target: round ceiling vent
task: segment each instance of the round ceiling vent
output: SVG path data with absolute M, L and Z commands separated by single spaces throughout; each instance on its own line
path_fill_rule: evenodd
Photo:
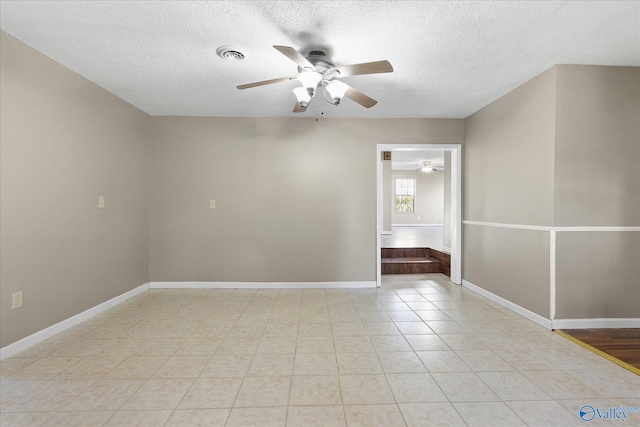
M 227 46 L 220 46 L 216 51 L 217 55 L 222 58 L 226 60 L 233 61 L 240 61 L 245 58 L 245 54 L 240 51 L 239 49 Z

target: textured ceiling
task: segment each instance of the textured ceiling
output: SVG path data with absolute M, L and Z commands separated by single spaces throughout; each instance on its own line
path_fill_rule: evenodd
M 272 116 L 323 117 L 402 118 L 464 118 L 555 64 L 587 64 L 640 66 L 640 1 L 544 1 L 321 1 L 0 1 L 0 28 L 151 115 L 193 115 L 249 117 Z M 394 67 L 394 73 L 348 77 L 343 80 L 380 102 L 369 110 L 347 99 L 336 108 L 317 96 L 304 114 L 291 113 L 296 100 L 291 91 L 298 83 L 294 81 L 238 91 L 236 85 L 296 74 L 296 65 L 271 46 L 286 44 L 304 52 L 319 46 L 331 54 L 335 64 L 342 65 L 388 59 Z M 215 54 L 222 44 L 237 47 L 247 55 L 243 62 L 224 61 Z

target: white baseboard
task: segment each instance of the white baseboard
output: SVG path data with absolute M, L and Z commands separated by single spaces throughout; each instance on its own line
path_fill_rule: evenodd
M 381 234 L 384 235 L 392 235 L 392 231 L 382 231 Z
M 171 288 L 188 289 L 211 289 L 222 288 L 255 289 L 259 288 L 264 289 L 304 289 L 323 288 L 327 289 L 338 288 L 376 288 L 376 281 L 353 281 L 351 282 L 149 282 L 149 288 L 154 289 L 167 289 Z
M 603 328 L 640 328 L 640 318 L 596 318 L 592 319 L 553 319 L 553 329 L 580 329 Z
M 445 225 L 443 224 L 392 224 L 392 227 L 442 227 Z
M 463 279 L 462 282 L 462 286 L 467 288 L 512 311 L 552 331 L 552 321 L 529 310 L 488 291 Z
M 82 312 L 44 329 L 17 341 L 4 347 L 0 348 L 0 360 L 10 357 L 38 343 L 59 333 L 84 321 L 128 299 L 145 291 L 150 287 L 148 283 L 137 287 L 127 292 Z

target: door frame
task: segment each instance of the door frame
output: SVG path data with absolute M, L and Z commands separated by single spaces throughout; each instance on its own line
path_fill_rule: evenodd
M 446 151 L 451 152 L 451 216 L 450 220 L 451 226 L 451 281 L 456 284 L 461 284 L 462 278 L 461 272 L 462 260 L 462 144 L 377 144 L 376 158 L 377 164 L 377 207 L 376 248 L 377 252 L 376 259 L 376 286 L 381 287 L 381 244 L 383 199 L 382 194 L 382 152 L 387 151 Z

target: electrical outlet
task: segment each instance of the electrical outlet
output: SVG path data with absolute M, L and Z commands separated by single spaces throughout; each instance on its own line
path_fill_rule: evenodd
M 216 201 L 214 200 L 210 200 L 210 209 L 215 209 L 216 207 Z
M 12 294 L 12 309 L 16 309 L 22 307 L 23 303 L 23 291 L 19 291 Z

